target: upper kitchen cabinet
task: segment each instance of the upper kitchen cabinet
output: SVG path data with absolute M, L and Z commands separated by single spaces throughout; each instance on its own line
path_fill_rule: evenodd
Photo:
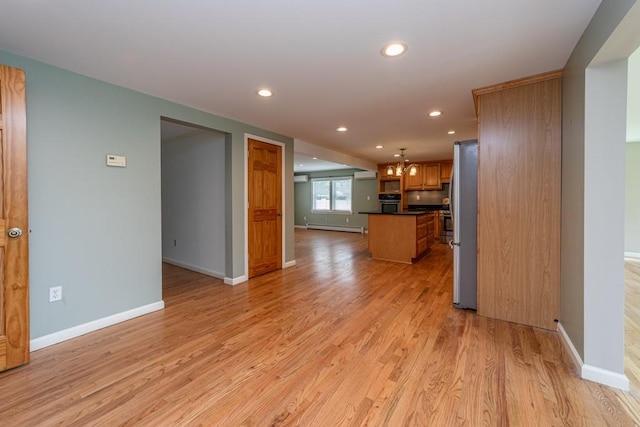
M 378 193 L 397 193 L 401 192 L 402 182 L 402 177 L 394 175 L 388 175 L 387 172 L 389 164 L 378 164 Z
M 452 173 L 453 160 L 444 160 L 440 162 L 440 179 L 441 183 L 449 183 L 450 181 L 451 171 Z
M 441 189 L 441 179 L 440 162 L 436 163 L 425 163 L 423 173 L 423 183 L 424 181 L 423 190 L 436 190 Z
M 378 178 L 381 180 L 399 180 L 399 178 L 394 175 L 388 175 L 388 166 L 392 166 L 394 165 L 386 164 L 379 164 L 378 167 Z
M 552 330 L 557 330 L 556 321 L 559 317 L 560 265 L 560 216 L 562 71 L 556 71 L 480 89 L 473 90 L 479 125 L 478 214 L 478 314 L 485 316 Z
M 407 171 L 405 178 L 405 190 L 421 190 L 423 185 L 423 164 L 415 164 L 416 172 L 415 176 L 411 176 Z
M 426 163 L 420 163 L 415 165 L 417 172 L 415 176 L 411 176 L 408 172 L 405 176 L 405 190 L 437 190 L 441 189 L 441 177 L 440 162 L 428 162 Z

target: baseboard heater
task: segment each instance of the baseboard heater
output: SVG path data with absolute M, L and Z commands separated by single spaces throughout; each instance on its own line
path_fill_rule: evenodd
M 359 233 L 364 234 L 364 227 L 360 227 L 343 225 L 329 225 L 315 224 L 307 223 L 306 225 L 308 229 L 322 230 L 335 231 L 339 231 Z

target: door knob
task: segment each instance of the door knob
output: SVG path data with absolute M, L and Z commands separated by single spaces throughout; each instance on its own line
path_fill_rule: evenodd
M 20 237 L 23 233 L 23 232 L 20 228 L 14 227 L 15 228 L 11 228 L 7 231 L 7 235 L 11 238 L 15 238 Z

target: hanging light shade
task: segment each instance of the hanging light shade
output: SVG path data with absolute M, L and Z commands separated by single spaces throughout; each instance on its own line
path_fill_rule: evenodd
M 410 176 L 416 176 L 417 172 L 417 167 L 414 163 L 408 166 L 405 166 L 405 158 L 404 154 L 405 148 L 400 148 L 401 153 L 400 156 L 403 160 L 394 166 L 390 164 L 387 169 L 387 176 L 397 176 L 399 177 L 406 174 L 408 172 Z

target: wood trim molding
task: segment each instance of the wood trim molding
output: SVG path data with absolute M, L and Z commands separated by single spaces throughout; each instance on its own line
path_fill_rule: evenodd
M 564 71 L 563 69 L 559 69 L 526 77 L 505 82 L 485 87 L 474 89 L 472 91 L 476 116 L 478 116 L 478 97 L 481 95 L 525 85 L 538 83 L 540 82 L 557 78 L 562 78 Z

